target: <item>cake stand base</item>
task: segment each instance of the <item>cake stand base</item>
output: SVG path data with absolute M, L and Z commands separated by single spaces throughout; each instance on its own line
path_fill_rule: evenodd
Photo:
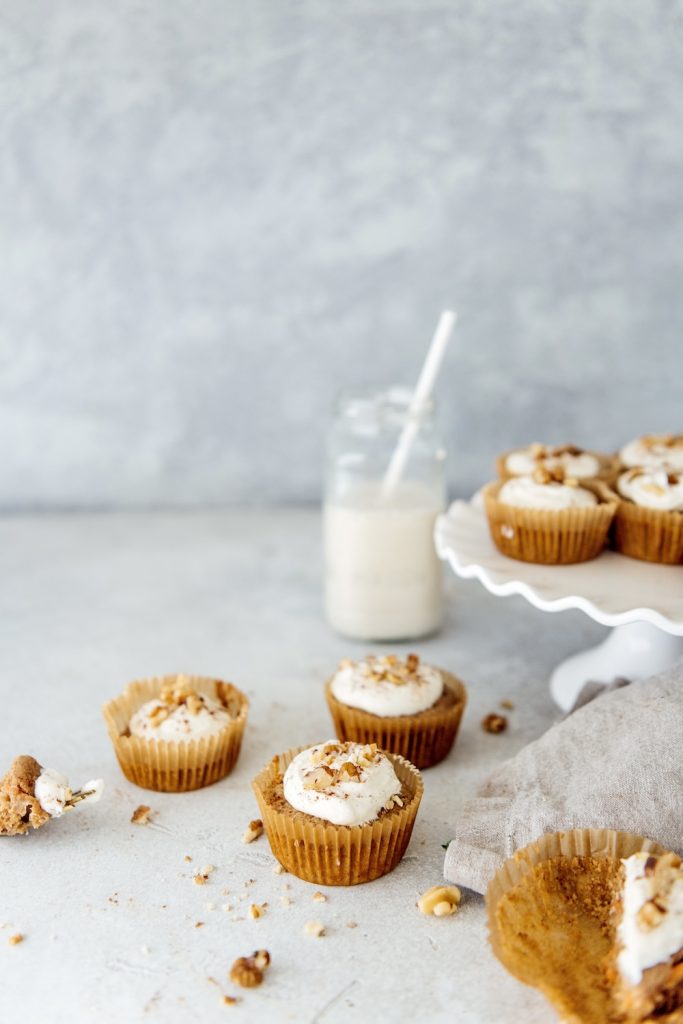
M 638 621 L 614 627 L 605 640 L 596 646 L 576 654 L 563 661 L 552 673 L 550 683 L 551 696 L 557 705 L 566 712 L 573 708 L 577 698 L 586 683 L 593 682 L 607 684 L 618 678 L 624 678 L 632 681 L 653 675 L 674 665 L 683 655 L 683 637 L 669 634 L 649 622 Z

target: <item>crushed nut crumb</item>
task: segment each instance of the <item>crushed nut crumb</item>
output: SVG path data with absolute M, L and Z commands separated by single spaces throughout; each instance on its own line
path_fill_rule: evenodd
M 138 825 L 148 825 L 151 816 L 154 813 L 150 807 L 146 805 L 139 805 L 134 811 L 130 819 L 131 823 Z
M 264 830 L 262 819 L 255 819 L 250 821 L 248 826 L 243 835 L 243 843 L 248 844 L 252 843 L 262 835 Z
M 509 710 L 513 710 L 515 706 L 511 700 L 507 699 L 503 699 L 499 702 L 502 709 Z
M 24 936 L 21 934 L 15 934 L 10 936 L 8 940 L 9 945 L 14 946 L 19 944 L 24 941 Z
M 284 895 L 280 897 L 280 903 L 283 907 L 287 907 L 291 906 L 293 902 L 289 896 Z
M 312 899 L 317 902 L 327 902 L 327 896 L 323 893 L 319 891 L 315 891 L 317 892 L 313 893 Z
M 230 971 L 230 979 L 234 984 L 245 988 L 256 987 L 262 983 L 264 972 L 270 964 L 270 956 L 267 950 L 257 950 L 249 957 L 239 957 L 233 964 Z
M 274 874 L 279 875 L 286 873 L 286 870 L 282 864 L 276 861 L 272 869 Z
M 325 927 L 321 922 L 311 920 L 306 923 L 304 927 L 304 934 L 317 938 L 322 937 L 326 934 Z
M 260 904 L 251 904 L 248 911 L 250 919 L 258 919 L 264 916 L 267 908 L 267 903 L 259 905 Z
M 428 890 L 418 899 L 417 906 L 423 914 L 439 917 L 453 915 L 456 911 L 461 899 L 461 891 L 455 886 L 435 885 Z
M 354 929 L 357 927 L 357 923 L 353 921 L 349 921 L 351 922 L 347 922 L 346 927 L 350 929 Z
M 487 732 L 493 734 L 498 734 L 504 731 L 507 727 L 507 718 L 503 715 L 496 713 L 490 713 L 484 717 L 481 723 L 482 729 Z

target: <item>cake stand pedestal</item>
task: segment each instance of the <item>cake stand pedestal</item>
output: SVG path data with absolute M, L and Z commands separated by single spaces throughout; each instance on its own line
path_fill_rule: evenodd
M 619 678 L 633 680 L 647 677 L 666 669 L 683 657 L 683 568 L 637 561 L 607 550 L 593 561 L 567 566 L 545 566 L 508 559 L 497 550 L 491 539 L 481 496 L 477 494 L 470 502 L 457 501 L 436 521 L 435 534 L 436 552 L 462 578 L 479 580 L 491 593 L 499 596 L 520 595 L 542 611 L 555 612 L 577 608 L 602 625 L 614 627 L 602 643 L 572 656 L 558 665 L 551 675 L 550 687 L 553 700 L 564 711 L 571 710 L 585 684 L 591 682 L 607 684 Z

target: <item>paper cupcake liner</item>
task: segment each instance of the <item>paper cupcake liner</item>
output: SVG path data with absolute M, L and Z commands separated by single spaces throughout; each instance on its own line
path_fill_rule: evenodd
M 163 792 L 186 792 L 207 786 L 223 778 L 230 773 L 238 758 L 247 717 L 249 704 L 246 696 L 231 684 L 208 678 L 193 676 L 186 677 L 189 686 L 227 706 L 235 717 L 216 735 L 188 742 L 175 742 L 148 739 L 129 735 L 128 728 L 131 717 L 144 703 L 158 696 L 163 686 L 175 683 L 176 675 L 136 681 L 128 685 L 121 696 L 110 701 L 102 709 L 109 734 L 120 766 L 127 779 L 143 788 Z
M 619 500 L 612 531 L 612 540 L 614 548 L 620 553 L 636 559 L 664 564 L 677 565 L 683 564 L 683 512 L 675 511 L 665 511 L 643 507 L 625 500 Z
M 600 471 L 596 474 L 595 479 L 609 483 L 613 483 L 619 473 L 620 467 L 619 457 L 616 455 L 608 455 L 596 452 L 590 452 L 589 454 L 593 455 L 600 461 L 601 467 Z M 507 468 L 507 459 L 516 449 L 511 449 L 497 456 L 495 462 L 497 476 L 503 482 L 519 476 L 519 474 L 512 474 Z M 586 478 L 578 478 L 580 485 Z
M 607 922 L 617 882 L 620 860 L 640 850 L 662 853 L 660 845 L 643 836 L 607 829 L 577 829 L 564 832 L 546 834 L 505 861 L 489 884 L 486 897 L 490 943 L 496 956 L 509 972 L 523 982 L 539 989 L 559 1012 L 563 1020 L 583 1024 L 600 1024 L 608 1019 L 609 995 L 605 982 L 606 959 L 611 949 Z M 564 871 L 563 893 L 566 904 L 557 895 L 554 901 L 543 881 L 560 879 Z M 556 922 L 558 902 L 563 910 L 563 927 Z
M 483 490 L 485 504 L 491 536 L 498 550 L 508 557 L 521 561 L 552 565 L 571 564 L 591 560 L 599 555 L 606 545 L 610 526 L 616 511 L 617 498 L 603 482 L 595 480 L 582 480 L 581 486 L 595 493 L 601 502 L 593 506 L 553 510 L 517 507 L 497 500 L 502 481 L 488 483 Z
M 282 806 L 274 806 L 266 797 L 267 791 L 304 747 L 298 747 L 278 756 L 257 775 L 252 784 L 273 855 L 289 872 L 306 881 L 320 885 L 347 886 L 369 882 L 390 872 L 399 864 L 409 843 L 423 791 L 421 776 L 415 767 L 399 755 L 388 754 L 403 788 L 404 804 L 402 808 L 395 807 L 377 820 L 358 826 L 339 826 L 297 811 L 281 799 Z
M 414 715 L 383 717 L 347 705 L 336 699 L 331 690 L 331 679 L 326 683 L 325 694 L 337 736 L 342 741 L 350 741 L 362 743 L 376 743 L 382 750 L 400 755 L 420 769 L 432 767 L 444 759 L 449 753 L 455 742 L 467 700 L 467 693 L 464 684 L 452 674 L 439 669 L 444 679 L 444 698 L 433 707 Z

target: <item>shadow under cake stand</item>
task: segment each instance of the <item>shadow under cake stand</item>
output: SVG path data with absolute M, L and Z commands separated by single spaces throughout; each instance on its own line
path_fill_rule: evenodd
M 477 579 L 493 594 L 498 596 L 521 595 L 537 608 L 549 612 L 578 609 L 600 624 L 614 627 L 602 643 L 571 656 L 556 667 L 551 676 L 550 687 L 552 697 L 561 710 L 570 711 L 586 682 L 609 683 L 618 678 L 633 680 L 648 677 L 673 665 L 683 654 L 683 567 L 661 565 L 635 560 L 608 550 L 592 561 L 568 566 L 546 566 L 513 560 L 501 554 L 491 540 L 481 494 L 476 494 L 471 501 L 457 501 L 436 521 L 435 534 L 437 554 L 463 579 Z

